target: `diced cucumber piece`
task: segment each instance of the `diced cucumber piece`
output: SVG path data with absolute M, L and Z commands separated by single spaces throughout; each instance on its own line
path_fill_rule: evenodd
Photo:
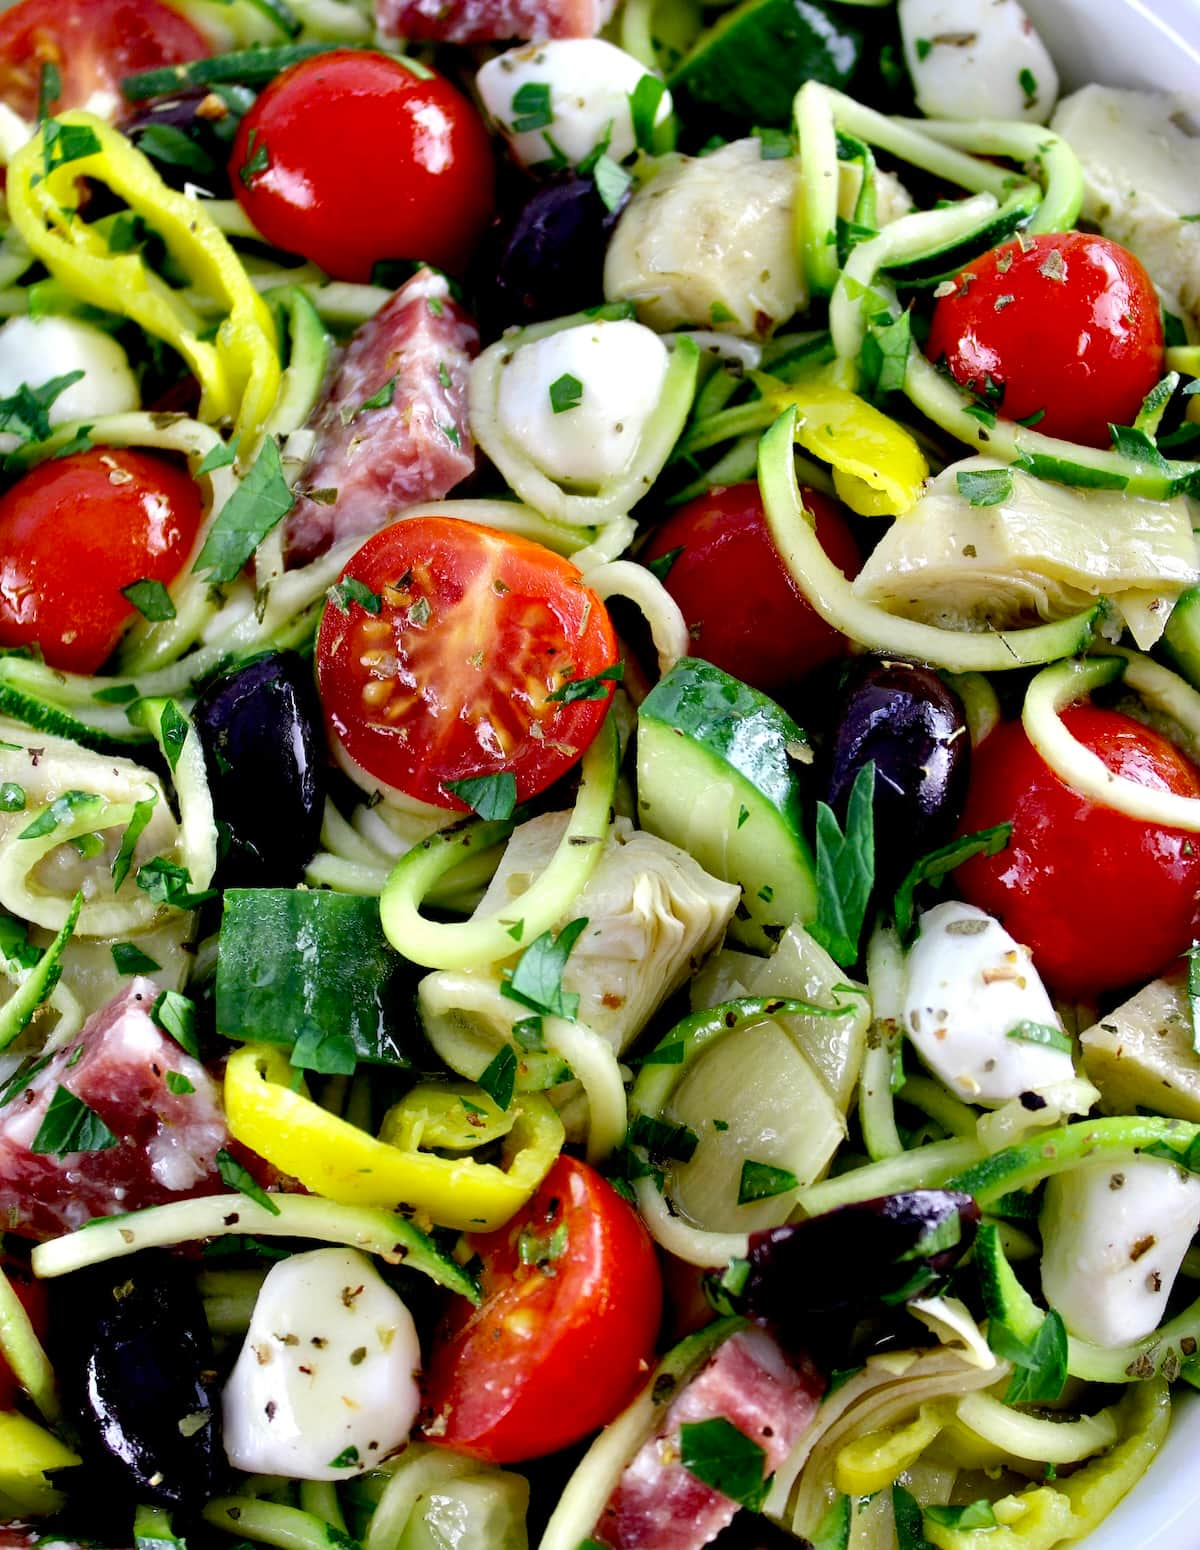
M 803 832 L 800 782 L 797 771 L 812 756 L 804 733 L 774 701 L 706 662 L 685 657 L 659 682 L 640 707 L 638 719 L 638 813 L 640 826 L 690 852 L 708 873 L 742 886 L 743 896 L 729 934 L 744 945 L 768 953 L 794 919 L 809 921 L 816 915 L 816 883 L 811 850 Z
M 519 1474 L 494 1470 L 443 1481 L 418 1500 L 396 1550 L 527 1550 L 528 1542 L 525 1519 L 529 1496 L 529 1483 Z
M 1163 644 L 1174 665 L 1194 688 L 1200 688 L 1200 586 L 1193 586 L 1184 591 L 1174 606 L 1163 636 Z
M 990 1319 L 1005 1324 L 1021 1340 L 1032 1342 L 1045 1316 L 1016 1277 L 1004 1253 L 998 1229 L 994 1223 L 984 1222 L 978 1230 L 975 1247 L 975 1259 L 980 1278 L 985 1306 Z

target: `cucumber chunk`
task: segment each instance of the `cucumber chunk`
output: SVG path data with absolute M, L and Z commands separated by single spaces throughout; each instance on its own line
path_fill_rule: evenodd
M 809 921 L 816 915 L 817 895 L 812 853 L 802 827 L 801 784 L 797 772 L 811 755 L 805 734 L 775 702 L 705 661 L 684 658 L 659 682 L 640 707 L 638 719 L 638 816 L 641 827 L 689 851 L 708 873 L 743 887 L 743 898 L 728 931 L 734 940 L 762 952 L 770 952 L 793 920 Z

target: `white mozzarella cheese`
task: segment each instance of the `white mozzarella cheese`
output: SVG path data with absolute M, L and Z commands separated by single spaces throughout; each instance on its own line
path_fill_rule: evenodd
M 10 318 L 0 329 L 0 397 L 13 395 L 21 386 L 38 387 L 54 378 L 81 371 L 85 374 L 59 394 L 47 410 L 51 426 L 135 410 L 141 405 L 138 384 L 122 347 L 104 331 L 73 318 L 50 315 L 35 317 L 23 315 Z M 11 450 L 16 443 L 15 437 L 0 437 L 0 450 Z
M 653 331 L 634 321 L 598 321 L 552 334 L 520 347 L 505 368 L 498 417 L 505 433 L 549 478 L 573 488 L 595 488 L 621 471 L 633 455 L 647 420 L 658 403 L 668 363 L 667 347 Z
M 313 1480 L 344 1480 L 378 1464 L 407 1439 L 419 1409 L 420 1347 L 411 1314 L 362 1253 L 350 1249 L 326 1248 L 294 1256 L 273 1266 L 260 1290 L 245 1342 L 223 1393 L 224 1441 L 229 1462 L 239 1470 Z
M 525 167 L 556 160 L 556 150 L 576 165 L 608 137 L 607 155 L 620 162 L 636 148 L 630 97 L 647 71 L 640 62 L 617 46 L 597 38 L 573 38 L 513 48 L 486 63 L 477 73 L 476 86 L 487 112 L 508 141 L 517 160 Z M 671 113 L 671 96 L 665 91 L 656 110 L 656 124 Z
M 1049 1180 L 1040 1223 L 1043 1238 L 1042 1287 L 1046 1301 L 1060 1313 L 1069 1332 L 1101 1346 L 1117 1346 L 1142 1338 L 1158 1325 L 1188 1246 L 1200 1222 L 1200 1179 L 1165 1160 L 1139 1157 L 1115 1162 L 1094 1162 Z
M 903 1029 L 924 1061 L 957 1095 L 971 1102 L 990 1106 L 1072 1078 L 1075 1074 L 1070 1052 L 1039 1041 L 1036 1029 L 1061 1030 L 1061 1025 L 1027 948 L 1019 945 L 997 920 L 974 906 L 950 900 L 922 913 L 920 933 L 909 954 L 903 1001 Z
M 1058 76 L 1048 51 L 1017 0 L 899 0 L 899 18 L 905 54 L 919 108 L 927 116 L 962 120 L 995 119 L 1047 121 L 1058 94 Z

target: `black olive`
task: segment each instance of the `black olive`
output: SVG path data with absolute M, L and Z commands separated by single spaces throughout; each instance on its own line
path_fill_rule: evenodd
M 963 811 L 969 778 L 970 742 L 963 707 L 957 695 L 932 670 L 903 661 L 865 657 L 852 662 L 846 672 L 837 704 L 836 723 L 827 756 L 827 802 L 843 817 L 854 779 L 869 761 L 875 765 L 874 806 L 877 874 L 884 883 L 898 881 L 918 857 L 948 841 Z
M 148 1251 L 77 1273 L 56 1289 L 55 1326 L 60 1332 L 56 1366 L 85 1457 L 97 1475 L 117 1497 L 173 1507 L 199 1506 L 215 1489 L 224 1466 L 219 1398 L 212 1345 L 193 1268 L 163 1252 Z
M 823 1355 L 828 1348 L 825 1332 L 893 1307 L 901 1307 L 909 1297 L 932 1294 L 972 1244 L 980 1212 L 970 1195 L 942 1190 L 925 1190 L 902 1193 L 848 1205 L 810 1219 L 751 1234 L 746 1277 L 730 1299 L 736 1310 L 767 1325 L 787 1348 L 806 1347 Z
M 290 886 L 297 882 L 318 844 L 325 796 L 325 748 L 319 706 L 309 667 L 296 653 L 270 653 L 209 685 L 197 701 L 193 716 L 205 753 L 215 818 L 229 830 L 229 846 L 218 867 L 218 886 Z
M 621 209 L 609 210 L 591 178 L 567 173 L 539 188 L 514 214 L 493 227 L 485 239 L 476 268 L 477 307 L 485 333 L 491 337 L 511 325 L 519 325 L 572 313 L 603 301 L 603 270 L 606 246 Z

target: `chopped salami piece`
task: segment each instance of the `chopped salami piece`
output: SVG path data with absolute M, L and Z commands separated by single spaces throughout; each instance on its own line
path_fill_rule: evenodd
M 764 1450 L 766 1474 L 778 1468 L 816 1412 L 824 1382 L 812 1368 L 792 1365 L 770 1337 L 756 1328 L 738 1332 L 725 1341 L 670 1405 L 658 1434 L 646 1441 L 626 1468 L 594 1531 L 594 1538 L 615 1550 L 699 1550 L 730 1524 L 738 1505 L 691 1474 L 679 1463 L 680 1425 L 723 1417 Z
M 217 1086 L 204 1067 L 161 1031 L 149 1014 L 159 991 L 151 980 L 138 976 L 122 994 L 89 1019 L 77 1039 L 58 1053 L 0 1108 L 0 1220 L 14 1233 L 41 1239 L 79 1228 L 90 1219 L 222 1190 L 215 1154 L 230 1141 Z M 88 1107 L 119 1140 L 107 1149 L 57 1155 L 37 1153 L 32 1148 L 53 1097 L 61 1086 Z
M 469 428 L 467 397 L 470 360 L 479 347 L 479 333 L 471 317 L 451 299 L 446 278 L 425 268 L 412 277 L 380 311 L 357 331 L 345 352 L 328 391 L 309 422 L 318 439 L 285 533 L 289 565 L 303 564 L 348 537 L 366 537 L 387 525 L 406 506 L 442 498 L 474 470 L 474 450 Z
M 559 38 L 584 38 L 596 36 L 615 11 L 615 0 L 376 0 L 377 25 L 384 36 L 465 44 L 509 39 L 538 42 Z

